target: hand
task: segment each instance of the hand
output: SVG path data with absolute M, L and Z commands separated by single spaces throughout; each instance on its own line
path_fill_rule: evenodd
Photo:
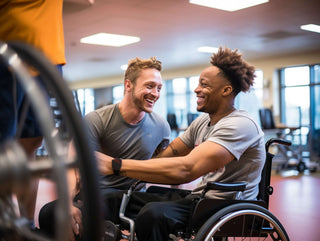
M 100 152 L 95 152 L 95 154 L 99 171 L 102 175 L 111 175 L 113 174 L 112 163 L 112 157 L 111 157 Z
M 71 222 L 72 232 L 70 232 L 69 236 L 69 240 L 72 241 L 76 240 L 75 239 L 75 236 L 81 235 L 83 230 L 82 219 L 82 214 L 80 209 L 72 205 L 70 208 L 71 216 Z

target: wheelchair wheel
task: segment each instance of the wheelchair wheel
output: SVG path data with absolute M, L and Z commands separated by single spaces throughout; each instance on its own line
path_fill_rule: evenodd
M 306 165 L 303 161 L 299 161 L 299 163 L 297 165 L 297 170 L 301 173 L 303 173 L 305 169 L 306 170 L 307 169 Z
M 285 241 L 289 241 L 289 238 L 284 228 L 277 218 L 266 209 L 255 204 L 249 203 L 237 203 L 239 204 L 234 204 L 222 209 L 216 213 L 207 220 L 196 234 L 195 241 L 224 240 L 224 241 L 231 240 L 266 240 Z
M 70 222 L 69 209 L 69 197 L 67 183 L 67 173 L 70 167 L 78 169 L 82 195 L 82 202 L 83 227 L 82 240 L 101 240 L 101 222 L 100 199 L 98 189 L 97 172 L 93 153 L 87 141 L 86 127 L 82 121 L 82 117 L 76 109 L 73 96 L 66 83 L 53 65 L 39 52 L 27 44 L 14 42 L 8 44 L 0 42 L 0 63 L 6 65 L 14 73 L 25 92 L 42 132 L 47 154 L 38 160 L 34 161 L 28 159 L 18 141 L 19 135 L 15 139 L 5 140 L 0 147 L 1 182 L 0 195 L 0 241 L 51 240 L 39 232 L 32 232 L 26 222 L 27 218 L 17 214 L 15 205 L 11 198 L 14 193 L 32 179 L 42 177 L 50 179 L 55 185 L 56 193 L 58 197 L 58 205 L 54 211 L 56 232 L 53 239 L 61 241 L 68 240 L 68 235 Z M 76 156 L 71 160 L 68 155 L 68 146 L 72 140 Z M 41 77 L 42 84 L 31 76 L 29 70 L 30 65 Z M 56 103 L 54 107 L 49 104 L 53 99 Z

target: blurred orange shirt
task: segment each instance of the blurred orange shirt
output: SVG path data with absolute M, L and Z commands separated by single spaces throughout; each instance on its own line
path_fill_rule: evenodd
M 66 64 L 65 55 L 65 50 L 62 15 L 63 0 L 0 0 L 0 41 L 22 41 L 32 45 L 42 51 L 47 58 L 54 64 Z

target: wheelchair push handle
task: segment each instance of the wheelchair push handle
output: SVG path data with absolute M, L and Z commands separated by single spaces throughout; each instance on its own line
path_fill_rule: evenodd
M 278 138 L 272 138 L 268 140 L 265 145 L 266 151 L 267 153 L 268 151 L 270 146 L 275 143 L 288 146 L 291 146 L 292 142 L 284 139 Z

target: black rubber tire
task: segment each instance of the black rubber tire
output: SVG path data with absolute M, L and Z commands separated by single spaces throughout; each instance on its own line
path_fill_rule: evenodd
M 57 70 L 41 53 L 25 43 L 17 42 L 11 42 L 7 44 L 18 54 L 20 58 L 33 67 L 38 71 L 44 82 L 47 91 L 54 95 L 58 104 L 71 135 L 74 143 L 77 156 L 76 164 L 79 168 L 80 174 L 83 205 L 83 228 L 84 226 L 82 240 L 101 240 L 101 230 L 102 221 L 100 200 L 100 194 L 98 188 L 98 174 L 95 160 L 92 149 L 88 143 L 87 138 L 87 127 L 82 120 L 81 114 L 77 111 L 72 93 L 69 88 L 66 82 Z
M 297 165 L 297 169 L 300 173 L 304 172 L 305 168 L 306 170 L 306 165 L 303 161 L 299 161 L 299 163 Z
M 271 213 L 266 209 L 262 207 L 255 204 L 249 203 L 237 203 L 239 204 L 234 204 L 226 207 L 222 209 L 209 218 L 198 231 L 194 240 L 199 241 L 207 240 L 212 237 L 214 237 L 215 232 L 208 236 L 209 232 L 214 229 L 218 228 L 218 229 L 222 227 L 225 223 L 224 222 L 231 221 L 233 218 L 228 214 L 234 214 L 239 211 L 244 212 L 240 216 L 249 214 L 250 215 L 256 215 L 250 212 L 256 213 L 255 212 L 264 214 L 273 221 L 268 220 L 272 225 L 272 226 L 276 227 L 276 231 L 278 238 L 269 237 L 262 240 L 268 240 L 289 241 L 289 238 L 284 228 L 278 219 Z M 222 237 L 226 240 L 228 240 L 227 237 Z M 253 237 L 248 240 L 255 240 Z M 242 238 L 239 240 L 247 240 Z M 223 222 L 219 223 L 220 221 L 224 221 Z M 261 216 L 256 216 L 259 217 Z

